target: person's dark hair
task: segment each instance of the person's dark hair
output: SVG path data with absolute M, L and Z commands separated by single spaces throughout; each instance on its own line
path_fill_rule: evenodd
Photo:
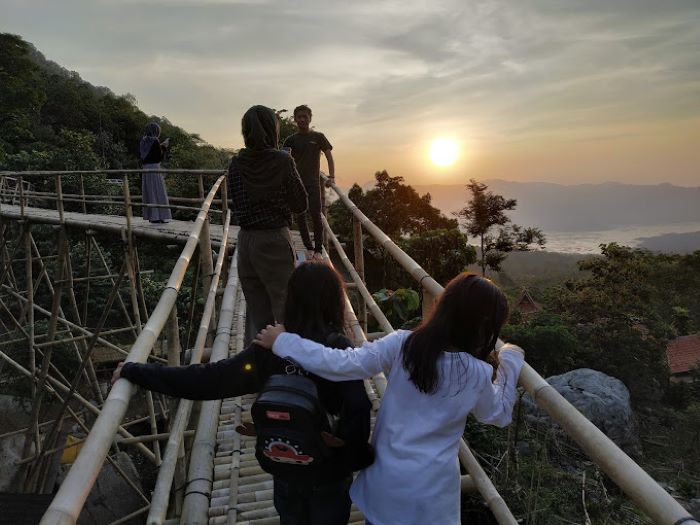
M 309 261 L 301 264 L 293 271 L 288 282 L 287 294 L 284 317 L 285 330 L 322 343 L 330 332 L 343 332 L 345 304 L 344 299 L 344 284 L 339 274 L 329 265 L 320 261 Z
M 490 353 L 494 350 L 500 331 L 508 316 L 508 303 L 502 291 L 491 281 L 475 274 L 466 272 L 459 275 L 449 282 L 434 308 L 431 316 L 423 321 L 419 327 L 407 338 L 402 349 L 402 358 L 403 364 L 416 388 L 425 393 L 432 393 L 437 389 L 439 374 L 436 361 L 443 351 L 466 352 L 481 360 L 486 361 Z
M 253 150 L 277 149 L 279 141 L 279 119 L 273 110 L 261 105 L 256 105 L 248 109 L 242 117 L 242 133 L 246 148 Z
M 293 116 L 296 116 L 298 112 L 302 112 L 303 111 L 308 112 L 310 118 L 311 116 L 312 118 L 312 112 L 311 108 L 306 105 L 301 105 L 296 107 L 295 107 L 293 112 Z

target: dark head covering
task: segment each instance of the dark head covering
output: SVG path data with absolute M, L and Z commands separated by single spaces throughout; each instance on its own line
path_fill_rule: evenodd
M 141 160 L 144 160 L 150 151 L 154 143 L 158 143 L 158 139 L 160 134 L 160 128 L 158 124 L 154 122 L 150 122 L 146 124 L 144 131 L 144 135 L 140 142 L 140 154 Z
M 250 108 L 244 115 L 242 119 L 242 130 L 245 146 L 237 155 L 237 161 L 246 191 L 252 200 L 262 199 L 270 193 L 278 191 L 289 173 L 292 160 L 288 154 L 277 149 L 279 141 L 279 127 L 278 118 L 274 111 L 264 106 L 257 105 Z

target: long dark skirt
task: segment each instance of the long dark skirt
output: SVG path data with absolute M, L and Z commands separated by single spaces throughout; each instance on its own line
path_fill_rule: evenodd
M 142 181 L 142 195 L 144 204 L 156 204 L 163 205 L 163 207 L 143 207 L 143 218 L 152 222 L 159 221 L 168 222 L 172 217 L 169 207 L 169 203 L 164 180 L 162 173 L 148 173 L 148 171 L 153 171 L 160 170 L 160 164 L 146 164 L 143 166 Z

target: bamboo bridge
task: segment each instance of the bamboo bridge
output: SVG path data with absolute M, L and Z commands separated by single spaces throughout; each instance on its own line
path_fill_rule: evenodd
M 142 203 L 134 189 L 138 170 L 92 172 L 0 172 L 0 370 L 7 365 L 26 378 L 33 406 L 28 428 L 0 435 L 0 439 L 22 432 L 25 436 L 23 457 L 18 463 L 20 490 L 30 493 L 51 493 L 56 477 L 56 455 L 77 442 L 65 443 L 65 426 L 78 426 L 86 437 L 78 439 L 81 449 L 41 521 L 42 525 L 75 525 L 105 461 L 110 462 L 144 503 L 140 509 L 113 521 L 111 525 L 144 519 L 147 524 L 229 524 L 270 525 L 280 523 L 272 504 L 272 480 L 255 461 L 252 439 L 238 434 L 233 428 L 249 419 L 252 396 L 196 403 L 186 400 L 172 400 L 145 391 L 146 416 L 125 422 L 134 386 L 123 378 L 110 387 L 96 372 L 97 354 L 108 350 L 121 359 L 138 362 L 196 363 L 223 359 L 244 349 L 245 300 L 239 286 L 235 253 L 238 228 L 231 226 L 225 175 L 219 171 L 163 170 L 164 174 L 191 181 L 199 197 L 170 197 L 175 219 L 167 224 L 149 224 L 137 215 Z M 526 363 L 518 383 L 651 520 L 662 525 L 698 524 L 680 504 Z M 426 312 L 443 288 L 360 211 L 334 183 L 330 187 L 353 215 L 353 262 L 324 218 L 329 245 L 323 255 L 330 263 L 330 249 L 361 299 L 356 312 L 346 296 L 347 333 L 358 344 L 367 339 L 367 318 L 371 314 L 385 334 L 394 330 L 364 284 L 363 235 L 371 236 L 419 283 Z M 463 491 L 477 491 L 500 525 L 518 523 L 464 440 L 459 448 Z M 149 312 L 142 278 L 149 270 L 140 269 L 139 247 L 159 243 L 165 255 L 178 246 L 183 246 L 155 308 Z M 130 446 L 159 469 L 150 499 L 114 460 L 115 452 Z M 73 377 L 66 377 L 55 364 L 55 348 L 72 353 L 78 364 Z M 383 374 L 366 381 L 366 389 L 376 411 L 387 384 Z M 122 249 L 120 262 L 108 261 L 96 239 L 102 235 Z M 112 181 L 108 194 L 91 194 L 84 189 L 91 179 Z M 42 422 L 42 402 L 50 398 L 60 407 L 50 420 Z M 109 288 L 105 303 L 91 309 L 90 290 Z M 27 359 L 21 364 L 6 351 L 14 344 L 26 347 Z M 191 280 L 192 295 L 183 301 L 180 293 L 187 274 Z M 137 421 L 151 429 L 137 437 L 128 430 Z M 119 316 L 125 326 L 114 328 L 107 325 L 110 314 Z M 73 289 L 80 285 L 87 292 L 82 305 L 78 303 Z M 350 523 L 363 523 L 363 516 L 353 508 Z M 37 320 L 46 321 L 46 333 L 37 333 Z M 167 433 L 158 430 L 158 422 L 167 421 Z M 37 242 L 37 232 L 54 240 Z M 299 251 L 304 251 L 297 235 L 294 240 Z M 91 264 L 96 257 L 101 262 L 98 269 Z

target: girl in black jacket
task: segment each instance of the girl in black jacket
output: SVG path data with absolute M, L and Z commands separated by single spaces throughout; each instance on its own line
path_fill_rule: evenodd
M 315 483 L 287 483 L 278 477 L 274 478 L 274 505 L 280 515 L 280 525 L 344 525 L 348 522 L 351 503 L 348 493 L 352 472 L 366 467 L 373 462 L 373 453 L 369 444 L 371 406 L 362 381 L 333 382 L 311 375 L 317 386 L 320 400 L 327 412 L 339 416 L 339 425 L 335 436 L 345 442 L 331 459 L 326 462 Z M 228 398 L 258 392 L 271 375 L 285 373 L 286 362 L 264 349 L 254 344 L 234 357 L 212 363 L 175 367 L 127 362 L 120 364 L 114 374 L 113 381 L 121 377 L 148 389 L 176 397 L 197 400 Z M 285 310 L 285 330 L 334 348 L 349 348 L 354 344 L 342 333 L 345 307 L 343 282 L 335 270 L 324 262 L 305 262 L 295 269 L 289 280 Z

